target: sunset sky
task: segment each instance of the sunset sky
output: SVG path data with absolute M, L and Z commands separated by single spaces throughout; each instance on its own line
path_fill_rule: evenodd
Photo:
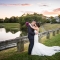
M 8 17 L 8 18 L 12 16 L 20 16 L 25 13 L 34 13 L 34 12 L 45 15 L 46 16 L 56 16 L 60 14 L 60 0 L 0 0 L 0 18 L 3 18 Z

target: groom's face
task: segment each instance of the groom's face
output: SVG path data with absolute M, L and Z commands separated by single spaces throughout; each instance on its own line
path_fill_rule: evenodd
M 32 21 L 32 25 L 35 25 L 36 23 L 36 21 Z

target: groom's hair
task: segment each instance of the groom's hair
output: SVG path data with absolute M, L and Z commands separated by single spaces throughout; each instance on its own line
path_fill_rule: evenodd
M 32 20 L 32 22 L 35 21 L 36 23 L 36 20 Z

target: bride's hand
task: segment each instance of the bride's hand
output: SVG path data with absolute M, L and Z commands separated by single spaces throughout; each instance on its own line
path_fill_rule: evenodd
M 34 34 L 38 34 L 38 32 L 37 32 Z

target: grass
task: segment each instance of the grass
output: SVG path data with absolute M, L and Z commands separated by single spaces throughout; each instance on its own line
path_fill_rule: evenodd
M 44 32 L 42 31 L 49 30 L 59 28 L 60 28 L 60 24 L 53 24 L 47 23 L 43 25 L 43 29 L 41 25 L 40 30 L 40 32 Z M 17 29 L 18 31 L 20 27 L 19 23 L 0 23 L 2 26 L 3 24 L 5 28 L 9 30 L 11 29 L 12 30 L 16 29 L 15 30 Z M 44 29 L 45 29 L 46 30 L 44 30 Z
M 45 31 L 45 30 L 48 31 L 48 30 L 56 29 L 56 28 L 60 28 L 60 24 L 50 24 L 50 23 L 47 23 L 43 25 L 44 29 L 40 28 L 40 30 L 42 32 Z M 44 30 L 44 29 L 46 29 Z
M 19 28 L 19 23 L 1 23 L 2 26 L 3 24 L 5 28 Z
M 46 30 L 50 30 L 58 28 L 60 28 L 60 24 L 48 24 L 50 23 L 46 24 L 43 25 Z
M 56 46 L 60 46 L 60 33 L 59 35 L 55 36 L 57 37 L 53 36 L 52 39 L 47 39 L 44 44 L 48 46 L 54 46 L 52 45 Z
M 2 27 L 3 25 L 6 30 L 6 32 L 11 31 L 13 33 L 14 30 L 14 33 L 20 30 L 20 26 L 19 23 L 2 23 L 0 24 Z
M 1 23 L 2 26 L 3 24 L 5 28 L 12 28 L 10 29 L 16 28 L 20 28 L 19 23 Z
M 16 47 L 14 48 L 9 49 L 1 51 L 0 52 L 0 60 L 60 60 L 60 53 L 56 53 L 55 55 L 51 56 L 31 56 L 27 54 L 28 43 L 26 44 L 25 45 L 25 51 L 20 53 L 18 51 L 17 53 Z M 44 41 L 43 43 L 48 46 L 55 46 L 53 45 L 58 46 L 60 46 L 60 34 L 59 34 L 55 36 L 54 36 L 51 38 Z

